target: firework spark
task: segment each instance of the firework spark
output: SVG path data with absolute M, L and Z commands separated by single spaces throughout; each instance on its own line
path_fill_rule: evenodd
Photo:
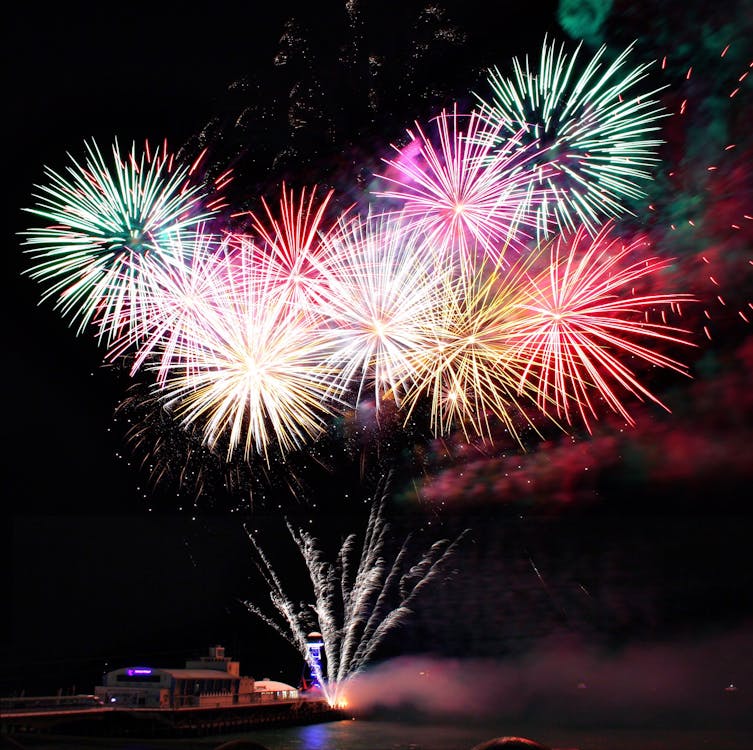
M 27 271 L 31 277 L 49 285 L 42 298 L 57 297 L 56 307 L 73 322 L 78 321 L 78 333 L 97 320 L 108 321 L 99 330 L 99 336 L 110 339 L 128 325 L 137 330 L 148 313 L 141 302 L 144 285 L 143 260 L 147 258 L 166 264 L 174 262 L 166 240 L 173 233 L 181 233 L 212 215 L 215 211 L 201 206 L 206 193 L 200 184 L 191 184 L 190 166 L 176 166 L 165 146 L 152 153 L 148 148 L 138 157 L 135 144 L 124 158 L 116 140 L 112 148 L 113 166 L 109 168 L 96 142 L 85 143 L 87 155 L 84 164 L 72 158 L 66 175 L 45 167 L 48 184 L 37 187 L 37 206 L 23 210 L 54 223 L 47 226 L 26 230 L 24 243 L 35 264 Z
M 227 440 L 229 458 L 242 446 L 244 457 L 249 458 L 252 447 L 266 458 L 270 438 L 274 436 L 282 452 L 296 448 L 321 431 L 333 407 L 329 385 L 332 371 L 323 365 L 326 343 L 311 313 L 293 308 L 273 292 L 271 277 L 260 273 L 255 261 L 256 254 L 242 247 L 221 259 L 223 272 L 212 276 L 213 284 L 205 296 L 201 316 L 189 315 L 182 320 L 183 334 L 170 340 L 170 361 L 165 361 L 167 350 L 163 342 L 155 348 L 163 357 L 160 367 L 165 371 L 163 401 L 171 405 L 185 426 L 201 424 L 205 441 L 211 449 L 220 439 Z
M 410 535 L 397 547 L 392 547 L 391 527 L 385 518 L 386 495 L 380 494 L 373 500 L 363 540 L 360 545 L 358 535 L 354 533 L 346 537 L 334 563 L 326 559 L 319 541 L 309 532 L 286 525 L 307 567 L 313 590 L 314 602 L 296 606 L 287 595 L 283 584 L 253 533 L 246 531 L 257 557 L 255 563 L 268 588 L 275 613 L 269 614 L 256 603 L 249 601 L 243 602 L 248 610 L 297 648 L 312 669 L 318 669 L 317 663 L 311 663 L 306 641 L 306 634 L 315 629 L 321 632 L 328 676 L 317 675 L 327 701 L 334 706 L 342 705 L 347 683 L 366 668 L 389 633 L 405 622 L 422 591 L 443 573 L 456 548 L 467 532 L 463 533 L 453 541 L 437 540 L 413 562 Z
M 634 294 L 634 284 L 657 274 L 671 264 L 670 260 L 635 255 L 647 244 L 640 239 L 625 245 L 619 238 L 610 237 L 611 226 L 607 224 L 591 241 L 583 226 L 571 238 L 559 237 L 552 246 L 548 269 L 524 288 L 529 299 L 515 303 L 522 315 L 516 318 L 510 337 L 518 340 L 520 358 L 527 362 L 521 383 L 536 386 L 538 405 L 545 413 L 552 405 L 558 417 L 564 416 L 571 424 L 572 409 L 577 408 L 586 426 L 597 413 L 591 394 L 598 393 L 608 406 L 632 424 L 633 420 L 614 389 L 617 385 L 640 399 L 646 398 L 668 408 L 643 385 L 620 357 L 625 356 L 687 375 L 687 368 L 680 363 L 639 343 L 640 338 L 671 344 L 691 345 L 684 329 L 647 321 L 649 311 L 693 300 L 689 294 Z
M 365 389 L 373 386 L 377 409 L 383 395 L 388 391 L 399 405 L 401 389 L 398 384 L 410 381 L 412 352 L 428 347 L 431 335 L 430 323 L 443 301 L 441 296 L 448 286 L 443 280 L 444 266 L 436 270 L 425 237 L 406 226 L 399 214 L 341 218 L 338 231 L 325 240 L 331 261 L 328 277 L 329 299 L 320 309 L 327 316 L 333 340 L 333 352 L 329 362 L 340 374 L 333 382 L 334 391 L 344 391 L 357 381 L 356 402 L 360 401 Z
M 502 123 L 487 126 L 477 112 L 467 115 L 465 127 L 461 124 L 462 117 L 455 106 L 451 114 L 444 111 L 435 119 L 437 146 L 417 122 L 417 136 L 410 132 L 411 142 L 398 152 L 398 158 L 384 161 L 397 175 L 383 174 L 381 179 L 393 184 L 393 188 L 374 192 L 379 197 L 399 200 L 404 217 L 420 227 L 440 256 L 457 253 L 464 259 L 474 259 L 478 249 L 496 260 L 509 245 L 520 251 L 530 237 L 525 228 L 535 227 L 537 203 L 542 200 L 541 190 L 527 165 L 536 154 L 533 147 L 522 147 L 517 135 L 507 139 L 491 159 Z
M 661 89 L 631 93 L 634 87 L 646 78 L 651 63 L 639 65 L 623 75 L 623 69 L 634 44 L 630 45 L 604 68 L 606 45 L 597 51 L 581 73 L 577 73 L 576 62 L 581 46 L 570 56 L 545 39 L 542 47 L 540 69 L 534 72 L 526 56 L 525 68 L 517 58 L 513 60 L 514 78 L 507 78 L 496 67 L 489 71 L 490 102 L 477 94 L 482 117 L 490 127 L 498 130 L 498 141 L 503 157 L 507 160 L 508 138 L 523 131 L 522 146 L 535 141 L 540 152 L 535 166 L 546 164 L 553 169 L 538 177 L 548 189 L 544 199 L 538 206 L 538 236 L 548 237 L 555 226 L 561 231 L 574 231 L 582 223 L 593 236 L 604 219 L 628 213 L 623 200 L 641 198 L 645 195 L 637 183 L 651 178 L 650 170 L 658 161 L 655 154 L 662 141 L 648 135 L 659 129 L 656 121 L 669 115 L 653 96 Z

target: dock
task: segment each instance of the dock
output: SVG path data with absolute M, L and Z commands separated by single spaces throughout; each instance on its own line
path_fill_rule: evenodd
M 179 739 L 231 734 L 268 726 L 293 726 L 340 720 L 346 717 L 341 711 L 333 708 L 324 700 L 299 698 L 295 700 L 232 706 L 227 705 L 174 708 L 92 707 L 72 709 L 15 710 L 3 711 L 0 715 L 0 735 L 14 737 L 23 742 L 23 737 L 60 736 L 102 738 L 145 739 Z

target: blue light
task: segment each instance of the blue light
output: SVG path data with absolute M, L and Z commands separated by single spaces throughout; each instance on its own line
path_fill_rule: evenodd
M 307 661 L 309 668 L 309 683 L 311 687 L 322 688 L 320 677 L 323 673 L 322 668 L 322 649 L 324 645 L 322 639 L 321 634 L 314 632 L 307 635 Z

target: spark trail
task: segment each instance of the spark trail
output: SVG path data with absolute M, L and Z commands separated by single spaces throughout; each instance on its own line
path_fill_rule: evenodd
M 333 563 L 327 560 L 320 542 L 311 534 L 287 522 L 287 527 L 307 567 L 313 590 L 313 602 L 296 605 L 285 592 L 285 586 L 253 533 L 246 530 L 256 555 L 255 563 L 268 588 L 274 612 L 269 614 L 253 601 L 243 601 L 249 612 L 259 618 L 300 651 L 309 666 L 316 670 L 318 666 L 310 661 L 306 638 L 311 629 L 318 630 L 322 635 L 327 675 L 317 674 L 326 699 L 331 706 L 344 706 L 347 683 L 367 667 L 385 638 L 408 619 L 422 591 L 439 577 L 467 530 L 452 541 L 444 539 L 435 542 L 416 559 L 411 549 L 412 536 L 408 535 L 396 551 L 391 547 L 392 529 L 385 517 L 386 494 L 381 493 L 373 500 L 362 544 L 357 533 L 347 535 Z

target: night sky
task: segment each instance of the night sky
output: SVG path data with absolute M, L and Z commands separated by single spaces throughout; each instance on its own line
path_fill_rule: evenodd
M 203 132 L 218 170 L 231 165 L 238 175 L 229 192 L 243 206 L 284 179 L 343 187 L 359 182 L 412 123 L 482 87 L 486 68 L 529 53 L 535 60 L 546 32 L 575 46 L 558 23 L 554 1 L 489 15 L 486 2 L 438 2 L 442 15 L 421 15 L 422 3 L 365 3 L 357 36 L 348 28 L 342 3 L 328 2 L 301 14 L 286 1 L 240 12 L 206 7 L 167 12 L 146 4 L 45 9 L 16 3 L 5 18 L 6 254 L 3 301 L 6 327 L 3 531 L 5 611 L 0 693 L 91 689 L 105 670 L 137 662 L 172 667 L 217 642 L 241 659 L 242 672 L 296 682 L 299 655 L 245 611 L 238 599 L 266 596 L 253 571 L 243 523 L 259 530 L 297 585 L 306 579 L 281 522 L 284 514 L 299 520 L 333 543 L 359 522 L 379 478 L 393 471 L 391 510 L 397 529 L 437 537 L 471 530 L 450 577 L 418 608 L 410 626 L 385 645 L 384 658 L 428 651 L 436 658 L 519 659 L 554 643 L 576 643 L 596 671 L 597 653 L 616 657 L 642 647 L 646 666 L 699 653 L 698 673 L 720 690 L 731 680 L 753 696 L 753 520 L 748 497 L 753 468 L 753 338 L 738 309 L 753 319 L 753 219 L 750 120 L 753 96 L 749 79 L 734 84 L 753 58 L 753 6 L 746 0 L 725 0 L 730 12 L 710 18 L 700 2 L 615 2 L 599 34 L 617 48 L 639 38 L 636 55 L 655 60 L 659 84 L 671 83 L 663 101 L 675 114 L 667 123 L 659 176 L 636 211 L 659 251 L 677 259 L 676 281 L 702 300 L 688 317 L 696 348 L 684 353 L 692 378 L 666 372 L 649 375 L 673 413 L 650 404 L 630 403 L 635 428 L 607 414 L 592 431 L 527 440 L 526 453 L 502 438 L 494 447 L 468 446 L 460 437 L 438 442 L 419 430 L 389 435 L 385 429 L 346 446 L 332 440 L 271 469 L 241 467 L 231 482 L 217 460 L 193 461 L 202 481 L 175 482 L 183 445 L 160 457 L 169 471 L 154 484 L 124 435 L 134 412 L 117 408 L 140 384 L 104 361 L 92 336 L 77 336 L 27 276 L 18 232 L 30 227 L 33 184 L 43 180 L 43 165 L 62 168 L 68 151 L 79 156 L 85 139 L 160 142 L 191 152 Z M 373 53 L 383 59 L 376 109 L 369 108 L 358 63 Z M 308 125 L 291 135 L 285 113 L 296 105 Z M 352 68 L 337 65 L 335 51 L 350 44 L 357 52 Z M 274 66 L 274 57 L 306 48 L 307 57 Z M 717 137 L 739 139 L 734 152 L 715 147 Z M 730 42 L 729 58 L 718 54 Z

